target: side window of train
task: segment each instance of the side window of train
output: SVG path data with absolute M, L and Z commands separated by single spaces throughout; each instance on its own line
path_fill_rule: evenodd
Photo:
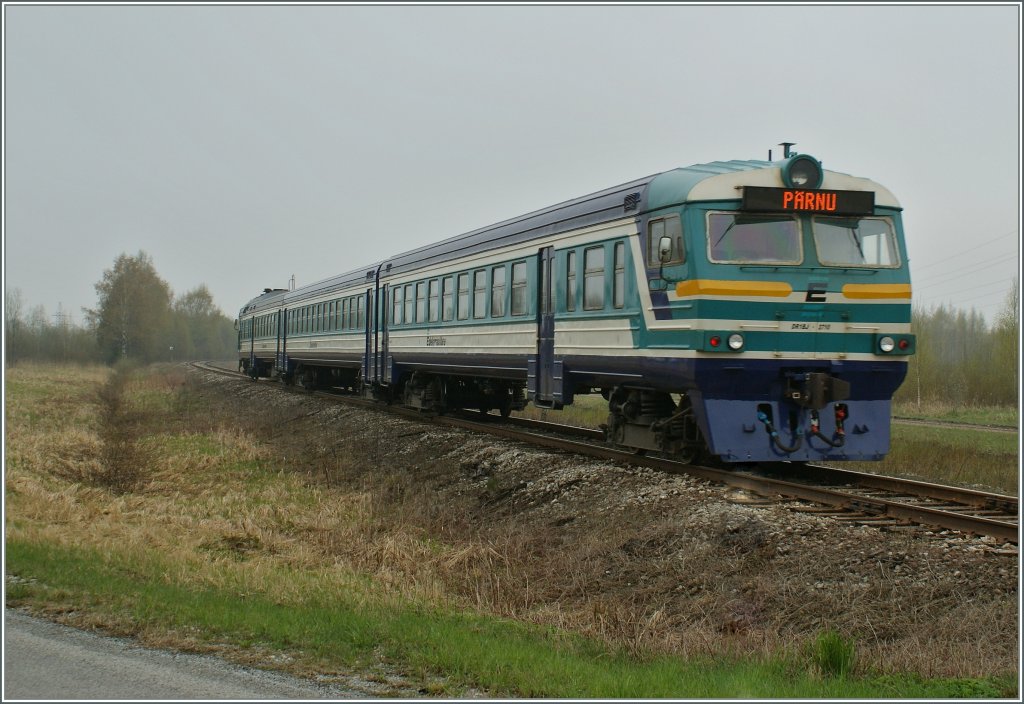
M 487 295 L 486 270 L 481 269 L 474 272 L 474 304 L 473 315 L 474 319 L 481 319 L 485 318 L 487 313 L 486 309 Z
M 664 264 L 679 264 L 685 262 L 685 250 L 683 245 L 681 221 L 678 215 L 671 215 L 648 222 L 648 266 L 657 267 L 661 265 L 660 256 L 660 244 L 663 237 L 668 237 L 671 243 L 671 259 Z
M 418 282 L 416 285 L 416 322 L 426 322 L 426 282 Z
M 613 265 L 613 308 L 624 308 L 625 290 L 625 246 L 623 242 L 619 242 L 614 244 Z
M 605 251 L 604 246 L 590 247 L 584 251 L 584 289 L 583 293 L 584 303 L 584 310 L 599 310 L 604 308 L 605 268 Z
M 456 316 L 458 320 L 466 320 L 469 316 L 469 273 L 459 273 L 457 281 L 457 290 L 458 288 L 456 307 Z
M 503 317 L 505 312 L 505 265 L 492 267 L 491 309 L 491 318 Z
M 571 312 L 576 310 L 577 289 L 577 256 L 575 250 L 567 252 L 566 267 L 566 310 Z
M 437 322 L 439 319 L 439 279 L 430 279 L 428 287 L 428 299 L 429 322 Z
M 453 292 L 454 277 L 449 276 L 442 278 L 442 299 L 441 303 L 442 311 L 442 321 L 450 321 L 454 319 L 454 290 Z
M 403 290 L 401 286 L 397 286 L 392 289 L 392 315 L 391 322 L 393 325 L 402 324 L 403 301 L 402 294 L 403 294 Z
M 527 315 L 529 308 L 527 293 L 527 269 L 525 261 L 512 264 L 511 312 L 513 316 Z
M 404 287 L 404 323 L 409 324 L 414 323 L 414 311 L 415 301 L 413 291 L 413 284 L 406 284 Z

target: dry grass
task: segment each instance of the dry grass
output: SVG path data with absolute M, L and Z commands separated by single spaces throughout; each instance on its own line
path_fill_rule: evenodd
M 954 576 L 960 557 L 945 558 L 910 539 L 871 533 L 844 546 L 813 543 L 814 526 L 783 535 L 751 509 L 743 513 L 680 501 L 665 509 L 604 507 L 608 501 L 641 492 L 648 478 L 613 467 L 592 481 L 570 480 L 552 487 L 542 503 L 536 490 L 553 468 L 575 469 L 578 458 L 515 450 L 513 463 L 487 440 L 431 430 L 376 414 L 333 407 L 304 396 L 281 396 L 264 385 L 205 381 L 174 368 L 124 380 L 120 394 L 104 401 L 108 380 L 99 370 L 60 371 L 74 382 L 56 387 L 44 370 L 20 367 L 8 371 L 7 530 L 13 535 L 145 556 L 157 551 L 176 567 L 175 579 L 237 590 L 295 590 L 288 598 L 301 599 L 303 589 L 329 590 L 368 576 L 374 589 L 396 597 L 484 612 L 584 633 L 637 653 L 772 655 L 803 652 L 823 630 L 831 629 L 857 641 L 859 666 L 936 675 L 973 676 L 1016 668 L 1016 634 L 992 624 L 1016 624 L 1015 579 L 994 574 L 1000 565 L 969 557 Z M 149 453 L 130 486 L 85 480 L 116 459 L 105 455 L 112 409 L 131 414 L 132 438 Z M 897 567 L 926 577 L 907 581 Z

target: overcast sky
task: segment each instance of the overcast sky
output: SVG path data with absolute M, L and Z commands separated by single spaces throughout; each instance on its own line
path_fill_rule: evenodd
M 1020 268 L 1020 6 L 436 6 L 55 6 L 4 5 L 4 286 L 53 315 L 59 306 L 77 322 L 96 301 L 95 284 L 119 254 L 145 251 L 176 294 L 205 283 L 228 317 L 265 287 L 286 287 L 291 274 L 301 285 L 500 220 L 660 171 L 713 160 L 767 158 L 768 149 L 789 140 L 831 169 L 880 181 L 902 201 L 916 303 L 974 307 L 993 319 Z

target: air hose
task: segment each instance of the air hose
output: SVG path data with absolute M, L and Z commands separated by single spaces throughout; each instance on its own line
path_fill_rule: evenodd
M 766 429 L 776 446 L 785 453 L 792 453 L 798 451 L 802 445 L 803 431 L 797 428 L 795 445 L 790 447 L 783 444 L 771 421 L 765 412 L 758 410 L 757 419 L 765 425 Z
M 836 439 L 833 440 L 827 437 L 820 432 L 820 421 L 817 411 L 812 411 L 811 416 L 811 426 L 810 435 L 819 439 L 834 448 L 842 447 L 845 443 L 845 433 L 843 425 L 845 414 L 842 410 L 836 410 Z

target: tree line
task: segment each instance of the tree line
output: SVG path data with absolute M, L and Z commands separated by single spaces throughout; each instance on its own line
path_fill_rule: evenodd
M 26 360 L 80 363 L 115 363 L 122 360 L 144 363 L 198 359 L 225 359 L 234 357 L 237 340 L 233 322 L 217 308 L 205 283 L 175 297 L 171 288 L 158 274 L 150 257 L 141 250 L 135 257 L 122 253 L 95 286 L 98 300 L 95 308 L 85 310 L 84 324 L 75 325 L 60 313 L 51 321 L 41 305 L 28 310 L 19 289 L 5 291 L 5 352 L 7 365 Z
M 912 404 L 934 402 L 951 403 L 964 406 L 998 405 L 1017 406 L 1019 397 L 1019 281 L 1015 280 L 993 324 L 988 325 L 983 316 L 973 309 L 966 311 L 942 305 L 928 309 L 914 309 L 912 319 L 912 331 L 917 337 L 916 354 L 910 358 L 907 377 L 895 396 L 898 402 Z

